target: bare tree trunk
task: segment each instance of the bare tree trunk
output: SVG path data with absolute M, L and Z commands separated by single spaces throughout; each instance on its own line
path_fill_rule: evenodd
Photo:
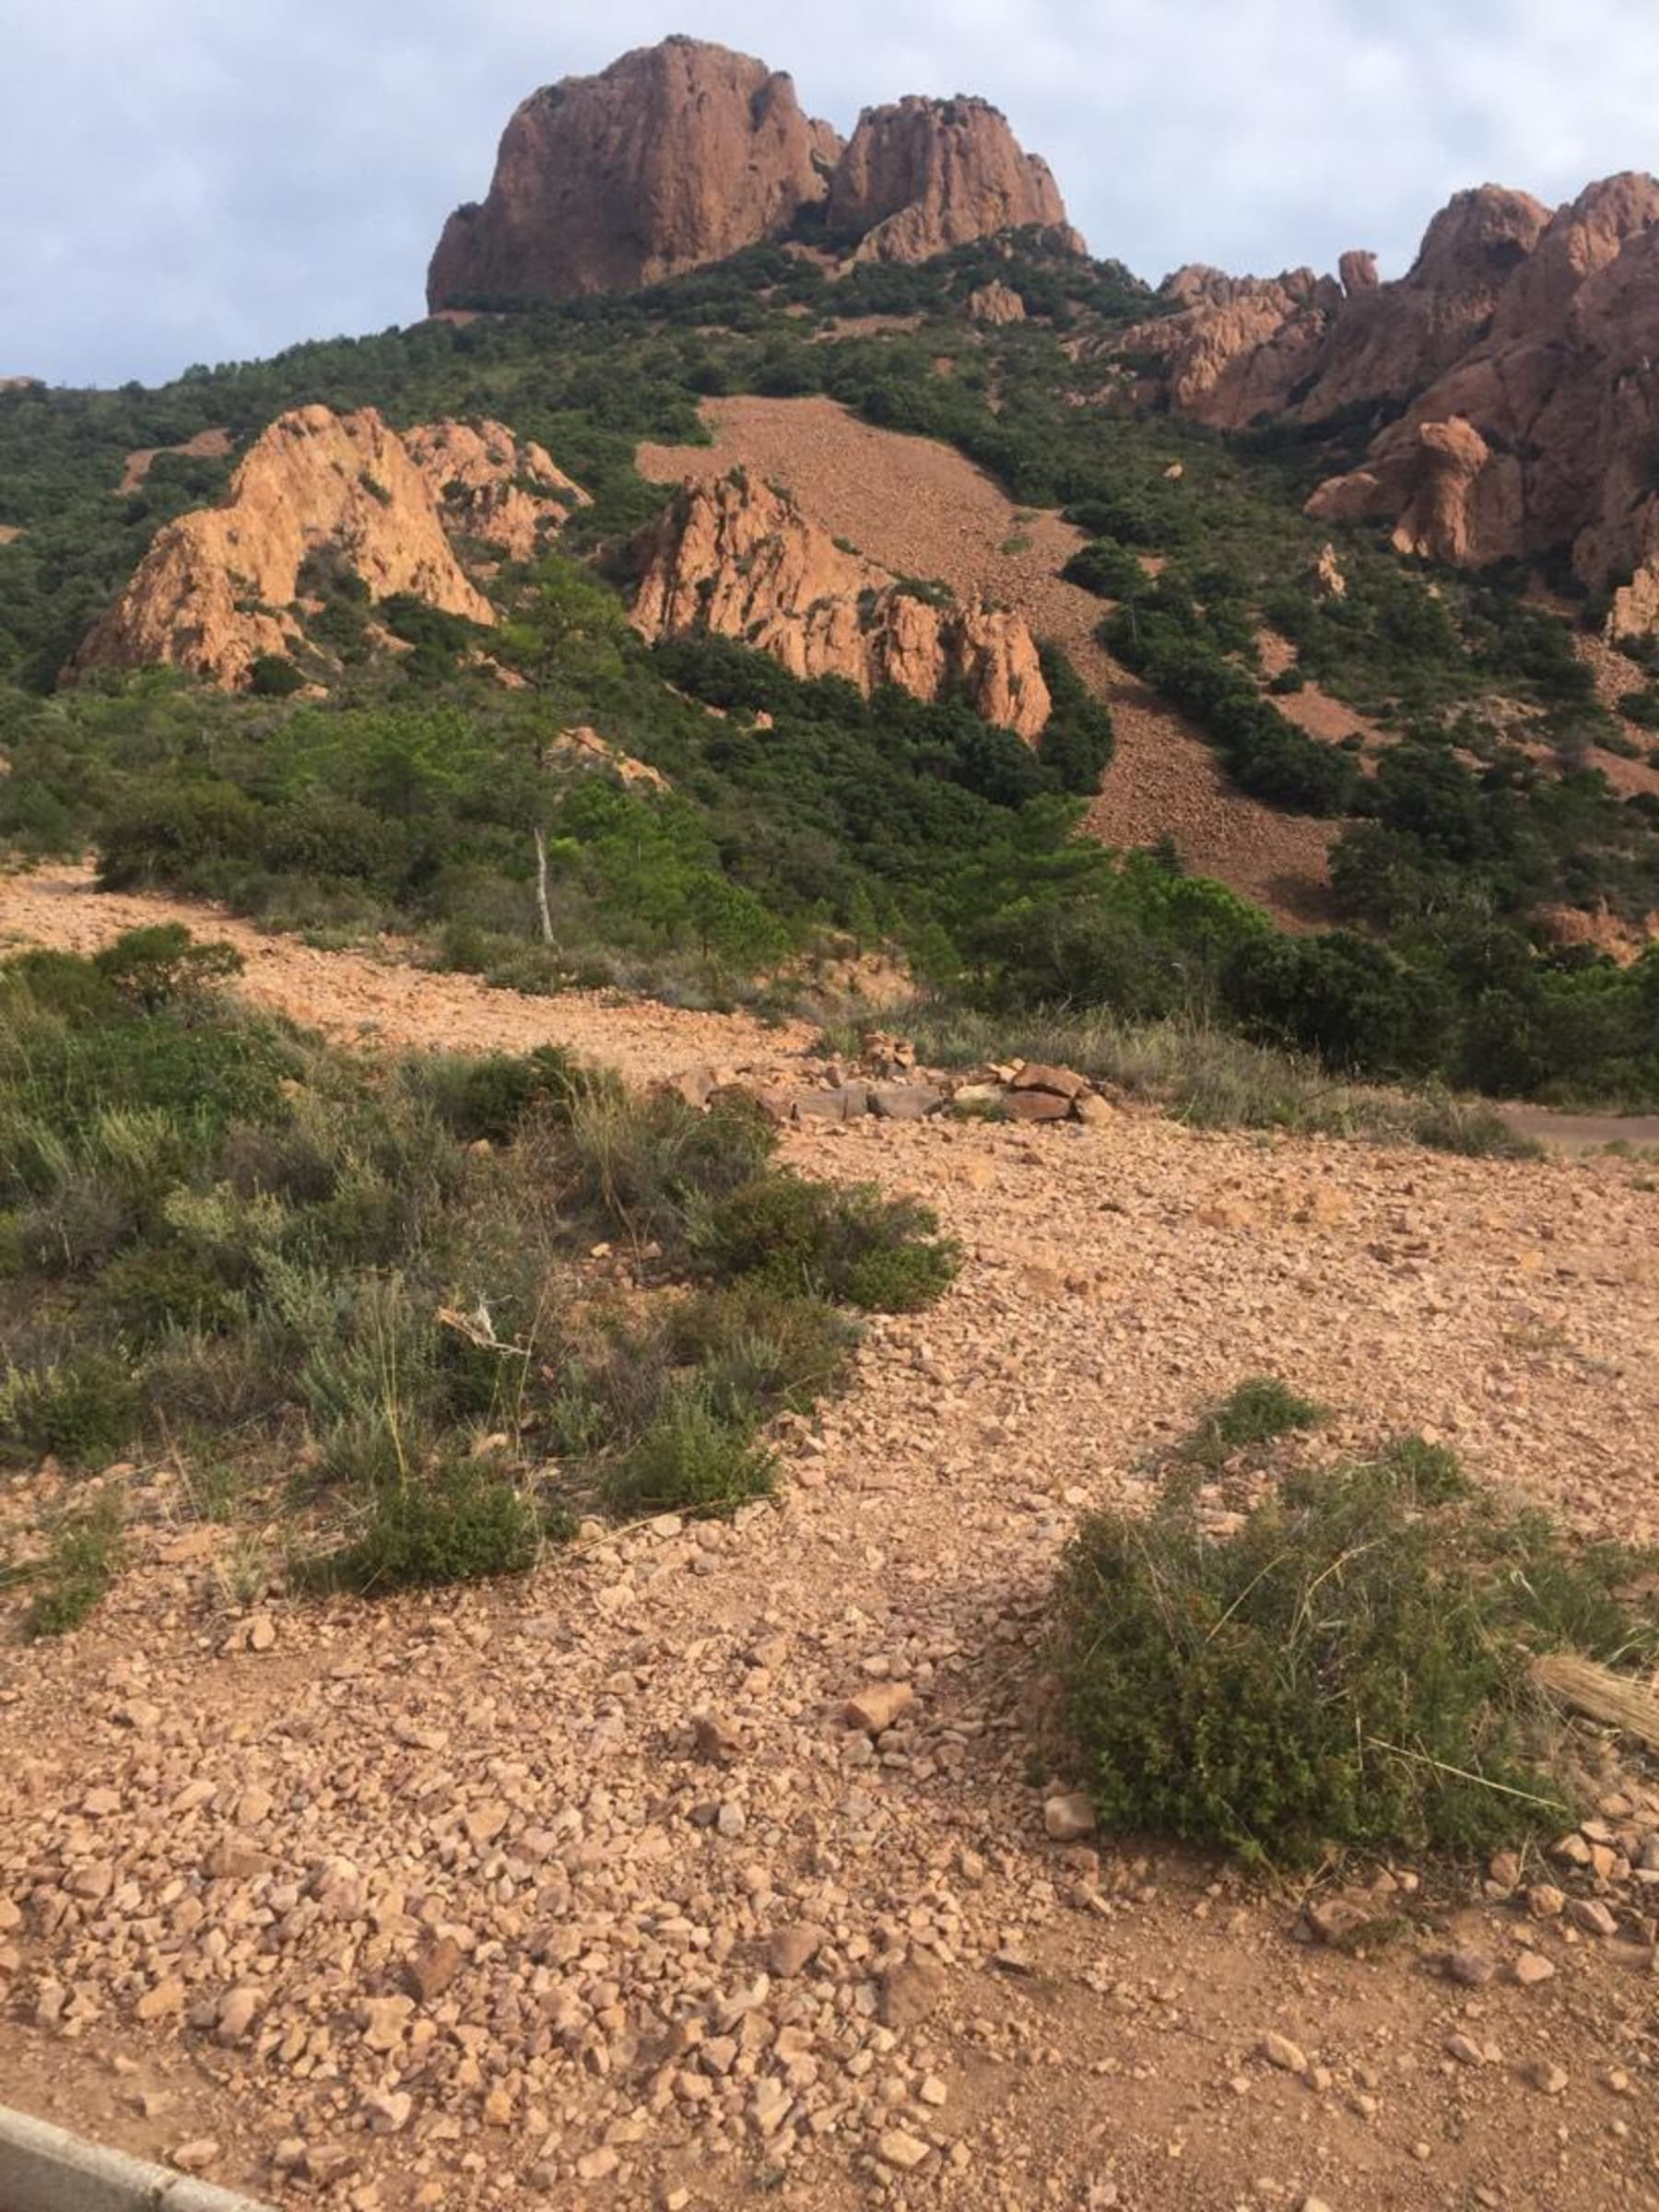
M 548 900 L 548 866 L 545 839 L 541 827 L 537 825 L 532 830 L 536 859 L 536 899 L 543 941 L 551 947 L 555 941 Z

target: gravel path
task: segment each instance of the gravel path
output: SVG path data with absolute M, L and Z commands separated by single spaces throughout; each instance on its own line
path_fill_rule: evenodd
M 1292 1943 L 1297 1903 L 1176 1850 L 1049 1842 L 1034 1724 L 1044 1590 L 1079 1511 L 1146 1496 L 1146 1453 L 1244 1373 L 1272 1369 L 1335 1406 L 1334 1444 L 1419 1427 L 1594 1531 L 1659 1538 L 1650 1441 L 1659 1428 L 1659 1198 L 1639 1165 L 1604 1159 L 1518 1165 L 1217 1134 L 1125 1112 L 1100 1127 L 861 1124 L 802 1129 L 790 1150 L 809 1170 L 924 1192 L 965 1246 L 963 1277 L 935 1312 L 872 1324 L 848 1395 L 783 1435 L 785 1492 L 726 1529 L 658 1522 L 558 1557 L 528 1582 L 369 1606 L 293 1605 L 267 1585 L 260 1541 L 187 1514 L 151 1518 L 139 1558 L 98 1617 L 69 1641 L 0 1655 L 0 2095 L 298 2206 L 729 2207 L 759 2194 L 804 2212 L 871 2205 L 1189 2212 L 1653 2206 L 1659 2195 L 1651 1892 L 1610 1882 L 1611 1940 L 1453 1891 L 1432 1919 L 1371 1960 Z M 709 1018 L 463 992 L 450 980 L 320 954 L 302 967 L 312 1019 L 456 1043 L 609 1033 L 641 1073 L 710 1056 Z M 0 924 L 73 943 L 160 906 L 5 885 Z M 1484 1987 L 1447 1982 L 1435 1961 L 1470 1943 L 1499 1971 Z M 296 988 L 280 942 L 251 976 L 272 997 Z M 1263 2062 L 1267 2033 L 1300 2046 L 1302 2074 Z M 871 1695 L 891 1699 L 879 1736 L 847 1712 Z M 1555 1970 L 1529 1987 L 1513 1977 L 1524 1956 Z

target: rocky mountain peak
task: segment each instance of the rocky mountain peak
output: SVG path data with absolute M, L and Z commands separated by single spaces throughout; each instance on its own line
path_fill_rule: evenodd
M 461 206 L 449 219 L 429 268 L 427 297 L 432 312 L 638 288 L 784 236 L 828 200 L 830 230 L 868 258 L 909 263 L 1006 229 L 1041 225 L 1080 252 L 1052 171 L 1019 147 L 1003 115 L 983 100 L 908 98 L 865 112 L 851 145 L 802 111 L 790 76 L 720 46 L 679 36 L 627 54 L 595 76 L 568 78 L 530 95 L 507 124 L 487 200 Z
M 676 37 L 624 55 L 596 76 L 569 78 L 534 93 L 516 110 L 503 135 L 488 199 L 458 208 L 446 226 L 429 272 L 428 299 L 432 311 L 470 304 L 560 299 L 646 286 L 788 232 L 803 208 L 823 201 L 840 143 L 832 129 L 803 113 L 790 77 L 723 46 Z
M 916 263 L 975 239 L 1032 225 L 1065 231 L 1068 228 L 1064 200 L 1046 161 L 1021 149 L 1004 114 L 985 100 L 963 97 L 941 100 L 912 96 L 864 112 L 832 180 L 828 218 L 831 234 L 857 239 L 859 258 Z

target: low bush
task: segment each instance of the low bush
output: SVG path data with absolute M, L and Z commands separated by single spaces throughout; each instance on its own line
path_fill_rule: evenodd
M 805 1411 L 842 1378 L 857 1331 L 845 1307 L 907 1310 L 939 1294 L 956 1264 L 923 1209 L 799 1180 L 771 1164 L 776 1134 L 754 1102 L 734 1095 L 701 1113 L 670 1094 L 638 1094 L 559 1052 L 375 1060 L 246 1015 L 216 988 L 227 965 L 178 932 L 124 938 L 94 962 L 26 957 L 0 970 L 0 1459 L 90 1473 L 133 1453 L 188 1460 L 200 1438 L 217 1465 L 230 1434 L 250 1491 L 288 1492 L 302 1582 L 366 1592 L 516 1571 L 593 1505 L 714 1513 L 765 1492 L 773 1479 L 764 1425 L 782 1411 Z
M 23 1618 L 23 1633 L 29 1639 L 58 1635 L 76 1629 L 90 1616 L 118 1573 L 123 1557 L 123 1531 L 119 1500 L 108 1493 L 89 1508 L 68 1512 L 53 1529 L 50 1548 L 42 1565 L 33 1572 L 34 1592 Z
M 1280 1437 L 1317 1426 L 1324 1416 L 1319 1405 L 1299 1395 L 1281 1381 L 1269 1375 L 1249 1378 L 1225 1397 L 1206 1409 L 1192 1434 L 1175 1454 L 1182 1464 L 1212 1470 L 1219 1467 L 1236 1452 L 1267 1443 Z
M 1631 1562 L 1618 1552 L 1576 1547 L 1538 1513 L 1512 1513 L 1471 1489 L 1444 1452 L 1406 1439 L 1371 1462 L 1286 1475 L 1230 1535 L 1206 1534 L 1188 1469 L 1175 1469 L 1149 1517 L 1105 1513 L 1084 1524 L 1063 1568 L 1057 1599 L 1056 1663 L 1084 1774 L 1105 1823 L 1229 1848 L 1261 1865 L 1310 1864 L 1343 1848 L 1479 1851 L 1571 1819 L 1571 1791 L 1557 1771 L 1527 1682 L 1534 1657 L 1561 1648 L 1627 1665 L 1659 1650 L 1659 1622 L 1621 1597 Z

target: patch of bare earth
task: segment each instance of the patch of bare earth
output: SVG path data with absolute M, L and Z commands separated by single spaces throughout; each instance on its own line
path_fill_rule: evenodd
M 788 1140 L 805 1169 L 924 1193 L 965 1249 L 960 1282 L 932 1313 L 873 1323 L 847 1396 L 782 1432 L 783 1490 L 729 1527 L 660 1521 L 559 1555 L 529 1581 L 368 1606 L 288 1602 L 265 1580 L 258 1541 L 196 1518 L 166 1470 L 134 1477 L 137 1560 L 96 1617 L 65 1642 L 0 1651 L 0 2084 L 13 2099 L 149 2150 L 207 2142 L 206 2169 L 288 2206 L 724 2209 L 759 2194 L 805 2212 L 870 2205 L 1195 2212 L 1652 2206 L 1659 2112 L 1651 1893 L 1611 1886 L 1612 1939 L 1453 1889 L 1370 1959 L 1293 1942 L 1297 1903 L 1181 1850 L 1099 1835 L 1070 1848 L 1047 1841 L 1029 1704 L 1053 1562 L 1080 1512 L 1147 1498 L 1146 1452 L 1248 1371 L 1275 1371 L 1338 1408 L 1332 1448 L 1420 1428 L 1590 1531 L 1659 1535 L 1650 1443 L 1659 1419 L 1659 1198 L 1630 1165 L 1604 1159 L 1526 1166 L 1197 1132 L 1126 1112 L 1102 1125 L 820 1124 Z M 448 1046 L 565 1036 L 645 1073 L 709 1057 L 708 1018 L 462 992 L 450 980 L 320 953 L 300 965 L 312 1016 Z M 71 946 L 172 908 L 16 884 L 0 884 L 0 923 Z M 1461 1944 L 1493 1970 L 1479 1986 L 1448 1981 L 1439 1962 Z M 286 1004 L 288 947 L 251 970 L 253 989 Z M 889 1695 L 880 1736 L 846 1714 L 850 1699 Z M 1299 2047 L 1300 2074 L 1262 2057 L 1269 2033 Z
M 190 439 L 173 446 L 137 450 L 125 455 L 124 471 L 117 489 L 120 495 L 129 494 L 140 488 L 147 480 L 156 460 L 164 454 L 203 458 L 222 458 L 230 453 L 233 441 L 228 429 L 215 428 L 197 432 Z
M 6 524 L 0 524 L 0 547 L 15 543 L 23 536 L 24 533 L 20 526 Z
M 1300 690 L 1275 696 L 1270 703 L 1294 725 L 1323 743 L 1336 745 L 1357 734 L 1364 742 L 1360 758 L 1369 763 L 1396 742 L 1395 735 L 1324 690 L 1316 681 L 1308 678 Z M 1298 664 L 1297 649 L 1278 632 L 1265 627 L 1257 633 L 1263 676 L 1269 682 Z
M 1084 538 L 1056 515 L 1018 510 L 982 470 L 943 443 L 865 425 L 831 400 L 736 397 L 706 400 L 701 411 L 715 442 L 709 448 L 641 447 L 637 465 L 653 481 L 719 476 L 740 465 L 789 488 L 809 512 L 893 573 L 947 582 L 961 598 L 979 594 L 1018 609 L 1037 635 L 1061 644 L 1092 690 L 1111 707 L 1117 730 L 1117 753 L 1088 817 L 1088 830 L 1106 843 L 1130 849 L 1171 835 L 1194 870 L 1217 877 L 1295 924 L 1327 918 L 1327 854 L 1337 828 L 1260 806 L 1231 789 L 1206 741 L 1094 641 L 1105 609 L 1098 597 L 1063 582 L 1059 573 Z

